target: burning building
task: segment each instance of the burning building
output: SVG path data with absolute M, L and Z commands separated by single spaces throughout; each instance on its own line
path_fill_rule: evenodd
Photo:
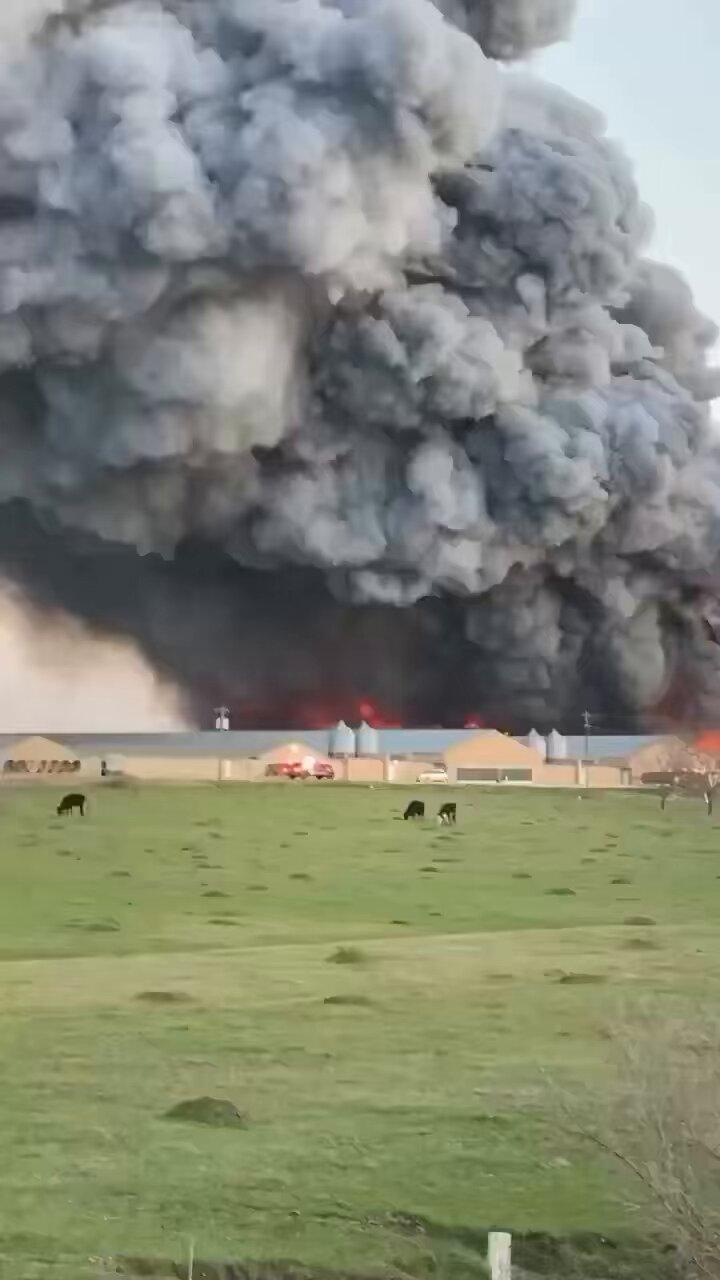
M 364 723 L 354 729 L 343 722 L 331 729 L 277 730 L 225 730 L 202 732 L 130 734 L 46 734 L 27 737 L 0 733 L 0 778 L 7 784 L 47 782 L 56 784 L 70 773 L 90 783 L 121 778 L 137 782 L 195 783 L 298 782 L 330 784 L 334 780 L 362 784 L 432 785 L 436 784 L 619 788 L 640 784 L 646 771 L 669 767 L 669 762 L 689 753 L 685 743 L 666 736 L 618 736 L 566 737 L 554 731 L 545 737 L 534 731 L 522 740 L 494 730 L 458 729 L 373 729 Z

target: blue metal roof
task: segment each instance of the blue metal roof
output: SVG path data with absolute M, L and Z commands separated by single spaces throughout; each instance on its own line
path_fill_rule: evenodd
M 0 734 L 0 750 L 30 736 L 42 736 L 83 754 L 95 756 L 116 755 L 223 757 L 261 755 L 279 746 L 295 742 L 305 744 L 322 754 L 329 753 L 332 728 L 320 730 L 276 730 L 192 731 L 168 733 L 86 733 Z M 378 749 L 381 755 L 440 755 L 452 744 L 495 732 L 472 729 L 382 729 L 377 731 Z
M 305 744 L 321 755 L 329 754 L 332 729 L 319 730 L 279 730 L 191 731 L 171 733 L 103 733 L 84 734 L 47 732 L 0 734 L 0 752 L 29 737 L 42 736 L 65 746 L 79 755 L 102 757 L 109 755 L 138 755 L 161 758 L 174 756 L 223 758 L 260 756 L 282 745 L 292 743 Z M 496 730 L 432 729 L 381 729 L 377 731 L 378 748 L 380 755 L 441 757 L 448 748 L 461 742 L 495 735 Z M 617 736 L 591 735 L 589 741 L 590 758 L 595 760 L 626 759 L 645 746 L 661 740 L 663 735 L 633 735 Z M 581 759 L 585 757 L 586 741 L 583 735 L 572 735 L 565 738 L 568 759 Z M 520 742 L 527 746 L 527 739 L 519 738 Z
M 261 755 L 279 746 L 294 742 L 303 743 L 324 754 L 329 753 L 331 730 L 290 730 L 268 731 L 243 730 L 146 734 L 53 734 L 43 735 L 64 743 L 78 751 L 94 755 L 115 754 L 168 756 L 173 755 L 196 756 L 234 756 Z M 446 730 L 440 729 L 382 729 L 377 731 L 378 748 L 380 755 L 440 755 L 452 744 L 493 732 L 473 729 Z
M 295 742 L 309 746 L 321 754 L 327 754 L 329 734 L 328 730 L 316 731 L 263 731 L 241 730 L 237 731 L 192 731 L 176 733 L 108 734 L 52 734 L 44 735 L 73 747 L 77 752 L 98 756 L 109 754 L 122 755 L 137 755 L 161 757 L 177 756 L 225 758 L 262 755 L 281 745 Z

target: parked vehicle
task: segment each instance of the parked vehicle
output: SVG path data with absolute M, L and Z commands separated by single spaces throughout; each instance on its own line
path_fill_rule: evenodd
M 318 781 L 329 781 L 334 780 L 335 776 L 334 770 L 331 764 L 325 761 L 317 760 L 313 761 L 289 761 L 271 762 L 266 769 L 266 777 L 286 778 L 292 780 L 303 780 L 314 779 Z
M 266 777 L 270 778 L 274 777 L 296 779 L 304 776 L 302 766 L 300 762 L 286 762 L 272 762 L 267 765 L 266 772 Z
M 325 780 L 330 781 L 334 780 L 335 776 L 334 768 L 329 762 L 323 761 L 315 761 L 312 775 L 316 780 L 321 781 Z
M 448 781 L 447 770 L 438 768 L 426 771 L 420 774 L 417 781 L 424 784 L 447 783 Z

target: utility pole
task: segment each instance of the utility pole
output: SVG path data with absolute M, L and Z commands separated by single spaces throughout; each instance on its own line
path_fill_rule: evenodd
M 591 717 L 590 712 L 586 709 L 583 714 L 583 721 L 585 733 L 585 776 L 586 790 L 589 789 L 589 738 L 591 726 Z

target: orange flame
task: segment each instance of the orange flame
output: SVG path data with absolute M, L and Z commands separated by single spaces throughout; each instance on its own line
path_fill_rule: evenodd
M 716 756 L 720 756 L 720 730 L 706 730 L 695 740 L 694 749 L 698 752 L 707 755 Z

